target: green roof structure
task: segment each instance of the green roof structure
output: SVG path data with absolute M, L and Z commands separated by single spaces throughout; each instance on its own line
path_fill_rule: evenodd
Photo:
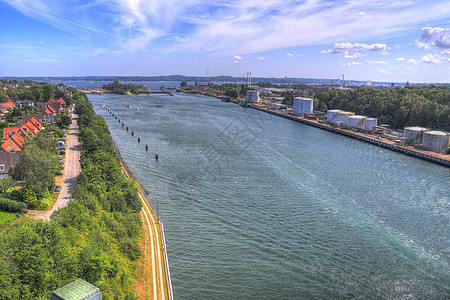
M 78 279 L 52 292 L 51 300 L 79 300 L 96 299 L 94 300 L 103 299 L 99 288 L 87 282 L 82 279 Z

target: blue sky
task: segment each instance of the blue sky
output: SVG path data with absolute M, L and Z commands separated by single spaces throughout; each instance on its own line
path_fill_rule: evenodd
M 183 0 L 97 0 L 87 1 L 65 0 L 0 0 L 0 76 L 68 76 L 105 75 L 206 75 L 207 67 L 211 76 L 225 75 L 244 76 L 251 71 L 253 76 L 278 77 L 342 78 L 361 80 L 409 82 L 450 82 L 450 6 L 448 1 L 384 0 L 339 1 L 253 0 L 238 1 L 228 0 L 217 1 Z

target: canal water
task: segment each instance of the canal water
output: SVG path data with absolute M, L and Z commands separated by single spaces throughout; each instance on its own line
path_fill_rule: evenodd
M 450 240 L 449 231 L 450 209 L 449 189 L 450 173 L 449 169 L 282 118 L 208 97 L 175 93 L 174 97 L 163 95 L 127 96 L 107 94 L 88 96 L 97 113 L 105 118 L 124 159 L 139 181 L 152 192 L 149 196 L 164 222 L 168 255 L 175 299 L 450 299 Z M 124 127 L 107 112 L 98 106 L 104 102 L 125 123 Z M 159 152 L 159 160 L 155 160 L 155 152 Z

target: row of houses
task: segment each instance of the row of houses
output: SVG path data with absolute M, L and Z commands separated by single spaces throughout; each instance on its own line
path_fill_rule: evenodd
M 0 178 L 5 178 L 9 176 L 16 163 L 20 160 L 20 156 L 23 149 L 23 144 L 25 140 L 33 137 L 38 134 L 43 127 L 41 123 L 35 118 L 31 117 L 32 118 L 27 118 L 26 122 L 23 118 L 21 122 L 17 123 L 15 127 L 8 127 L 3 129 L 3 142 L 0 146 Z
M 67 106 L 66 102 L 61 98 L 57 100 L 50 98 L 50 100 L 46 102 L 37 102 L 36 106 L 43 111 L 41 114 L 34 114 L 29 116 L 35 117 L 39 122 L 51 123 L 55 122 L 57 112 L 64 110 Z M 30 100 L 25 100 L 19 101 L 15 103 L 10 101 L 8 97 L 9 101 L 4 103 L 0 103 L 0 111 L 3 115 L 8 112 L 8 109 L 12 109 L 18 105 L 22 108 L 25 106 L 35 107 L 35 103 Z

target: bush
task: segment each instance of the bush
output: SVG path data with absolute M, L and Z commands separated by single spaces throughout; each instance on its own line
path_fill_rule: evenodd
M 27 209 L 27 205 L 24 203 L 18 202 L 13 200 L 2 198 L 0 198 L 0 210 L 2 210 L 10 212 L 17 212 L 21 213 L 26 212 Z

